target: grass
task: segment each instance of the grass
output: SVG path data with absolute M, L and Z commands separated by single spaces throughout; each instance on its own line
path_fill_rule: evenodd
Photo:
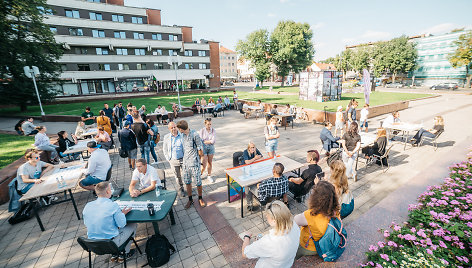
M 32 148 L 31 144 L 35 143 L 34 142 L 34 137 L 28 136 L 23 136 L 4 134 L 0 134 L 0 143 L 1 147 L 0 156 L 0 169 L 8 165 L 24 155 L 26 149 Z
M 285 87 L 279 86 L 273 86 L 273 92 L 278 92 L 276 91 L 284 92 L 295 93 L 299 93 L 299 87 L 297 86 L 283 86 Z M 263 86 L 262 89 L 258 88 L 255 90 L 269 90 L 269 86 Z
M 351 98 L 356 98 L 359 102 L 359 107 L 363 107 L 364 103 L 364 98 L 362 93 L 353 93 L 343 94 L 341 101 L 326 102 L 320 103 L 312 101 L 299 100 L 297 95 L 285 95 L 256 93 L 248 92 L 238 92 L 239 99 L 260 100 L 265 103 L 284 104 L 290 103 L 291 105 L 318 110 L 322 110 L 326 105 L 328 111 L 336 111 L 337 105 L 342 105 L 345 107 Z M 43 107 L 46 114 L 65 115 L 73 115 L 80 116 L 86 106 L 90 106 L 92 111 L 98 115 L 98 111 L 103 108 L 103 103 L 108 102 L 112 108 L 112 103 L 117 103 L 117 100 L 102 100 L 83 103 L 58 104 L 44 105 Z M 370 105 L 373 106 L 424 97 L 431 96 L 427 94 L 405 93 L 379 92 L 372 92 L 370 98 Z M 177 96 L 174 95 L 170 96 L 161 96 L 126 99 L 121 100 L 125 106 L 129 101 L 139 108 L 142 104 L 148 108 L 148 113 L 156 108 L 158 104 L 165 105 L 167 110 L 171 112 L 171 107 L 170 102 L 177 102 Z M 197 97 L 205 97 L 206 101 L 210 96 L 215 100 L 220 96 L 224 97 L 226 94 L 232 101 L 232 92 L 228 91 L 222 92 L 199 93 L 191 94 L 185 94 L 181 95 L 181 106 L 191 107 Z M 6 108 L 0 109 L 0 113 L 4 114 L 27 115 L 40 115 L 40 111 L 39 106 L 30 106 L 26 112 L 20 112 L 18 108 Z M 298 92 L 298 87 L 273 87 L 275 91 Z

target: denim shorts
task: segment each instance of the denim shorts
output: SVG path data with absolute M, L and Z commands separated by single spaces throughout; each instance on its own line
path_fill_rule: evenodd
M 366 127 L 367 128 L 368 127 L 368 123 L 367 120 L 363 120 L 361 121 L 360 122 L 361 126 L 359 127 L 363 128 L 361 127 Z
M 214 155 L 215 153 L 215 151 L 214 144 L 203 144 L 203 154 L 206 155 Z
M 278 139 L 274 139 L 266 141 L 265 147 L 267 152 L 275 152 L 277 150 L 278 144 Z
M 101 182 L 103 182 L 104 181 L 96 177 L 89 175 L 87 175 L 84 179 L 80 181 L 80 184 L 83 186 L 88 186 L 97 184 Z

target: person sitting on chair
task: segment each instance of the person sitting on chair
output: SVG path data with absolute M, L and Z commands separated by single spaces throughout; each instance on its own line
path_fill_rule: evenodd
M 87 143 L 88 151 L 91 154 L 87 164 L 88 166 L 86 173 L 86 177 L 79 182 L 79 185 L 83 188 L 87 190 L 94 190 L 96 184 L 106 180 L 107 174 L 111 166 L 111 161 L 108 152 L 100 147 L 95 141 L 91 141 Z
M 299 178 L 289 178 L 289 189 L 294 195 L 294 199 L 299 203 L 301 203 L 301 197 L 307 194 L 310 190 L 314 184 L 315 177 L 321 177 L 322 170 L 320 166 L 317 164 L 320 158 L 319 154 L 317 150 L 311 150 L 307 152 L 306 160 L 308 164 L 308 168 L 304 170 Z
M 432 129 L 426 130 L 422 128 L 419 130 L 411 140 L 413 146 L 417 146 L 421 141 L 422 137 L 434 138 L 444 131 L 444 120 L 442 116 L 436 116 L 434 119 L 434 125 Z
M 24 194 L 35 184 L 42 183 L 44 180 L 40 178 L 41 176 L 54 168 L 52 164 L 44 162 L 40 160 L 39 152 L 36 150 L 31 150 L 25 154 L 26 163 L 22 164 L 19 168 L 18 167 L 16 180 L 18 185 L 17 190 Z
M 120 209 L 117 203 L 113 202 L 110 198 L 112 194 L 110 183 L 105 181 L 98 183 L 95 187 L 95 191 L 97 195 L 97 199 L 86 204 L 83 211 L 83 215 L 84 223 L 87 228 L 87 235 L 88 239 L 110 239 L 119 247 L 123 245 L 131 236 L 135 237 L 137 226 L 136 222 L 127 224 L 126 218 L 126 214 L 131 211 L 131 207 Z M 130 240 L 125 249 L 127 259 L 134 255 L 135 250 L 130 250 L 131 242 Z M 119 256 L 112 255 L 110 261 L 123 261 L 123 256 Z
M 263 158 L 263 156 L 261 152 L 256 148 L 255 144 L 251 141 L 249 143 L 247 148 L 243 153 L 244 164 L 250 164 Z
M 129 187 L 129 192 L 131 197 L 137 197 L 142 194 L 152 191 L 157 187 L 161 186 L 161 182 L 156 169 L 147 163 L 145 159 L 138 159 L 136 162 L 136 168 L 133 172 L 131 181 Z
M 112 140 L 110 136 L 103 126 L 99 126 L 101 127 L 98 127 L 98 132 L 95 138 L 95 139 L 97 142 L 103 149 L 108 150 L 110 149 L 113 144 Z
M 75 159 L 77 157 L 81 154 L 78 152 L 70 154 L 64 154 L 64 152 L 69 149 L 68 148 L 73 146 L 77 144 L 77 138 L 73 133 L 71 136 L 73 140 L 72 142 L 68 137 L 68 133 L 65 131 L 60 131 L 57 133 L 58 137 L 58 141 L 59 147 L 56 149 L 61 157 L 65 157 L 69 156 Z
M 288 191 L 288 182 L 287 177 L 283 176 L 284 166 L 280 163 L 276 163 L 273 168 L 273 177 L 265 180 L 258 184 L 249 186 L 249 190 L 246 195 L 248 207 L 248 210 L 252 211 L 256 210 L 255 209 L 252 204 L 254 194 L 257 197 L 261 204 L 261 205 L 265 205 L 268 201 L 269 198 L 278 198 L 283 197 L 285 203 L 288 204 L 288 198 L 286 194 Z
M 384 128 L 378 128 L 377 131 L 377 137 L 373 145 L 367 146 L 362 149 L 362 152 L 368 160 L 373 155 L 375 155 L 382 156 L 385 152 L 385 151 L 387 144 L 386 129 Z
M 327 156 L 332 148 L 339 148 L 339 145 L 337 141 L 341 138 L 333 136 L 331 131 L 332 127 L 332 123 L 330 122 L 325 122 L 324 125 L 325 126 L 322 130 L 320 134 L 320 138 L 323 144 L 323 149 L 327 152 Z

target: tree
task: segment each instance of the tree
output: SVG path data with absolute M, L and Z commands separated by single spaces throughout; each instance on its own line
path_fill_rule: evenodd
M 58 80 L 60 72 L 60 65 L 56 62 L 62 54 L 62 50 L 61 45 L 55 42 L 54 35 L 51 31 L 48 25 L 43 23 L 44 15 L 50 12 L 45 0 L 3 0 L 0 4 L 0 57 L 2 60 L 0 62 L 0 86 L 1 102 L 7 104 L 12 104 L 20 106 L 21 111 L 25 111 L 28 105 L 36 102 L 36 95 L 33 84 L 32 79 L 26 77 L 23 71 L 23 66 L 37 66 L 41 73 L 37 80 L 38 89 L 42 100 L 50 100 L 57 94 L 57 90 L 51 89 L 51 83 Z
M 313 34 L 308 23 L 297 23 L 293 21 L 280 21 L 270 37 L 270 53 L 272 62 L 276 65 L 277 69 L 278 75 L 282 77 L 282 81 L 281 85 L 283 86 L 285 77 L 291 71 L 296 73 L 304 69 L 311 64 L 314 53 L 314 49 L 312 39 Z
M 255 76 L 258 81 L 260 81 L 260 85 L 262 89 L 263 86 L 263 82 L 270 77 L 271 73 L 270 72 L 270 62 L 260 62 L 256 64 L 255 65 L 256 70 L 255 72 Z
M 349 63 L 350 63 L 352 70 L 356 71 L 358 73 L 362 73 L 363 68 L 364 69 L 369 69 L 372 51 L 373 50 L 369 47 L 365 46 L 361 46 L 353 51 L 352 52 Z
M 470 88 L 471 82 L 471 74 L 469 73 L 472 62 L 472 30 L 466 33 L 459 36 L 458 40 L 454 41 L 454 43 L 457 47 L 455 51 L 449 55 L 449 61 L 454 68 L 457 68 L 462 66 L 466 66 L 466 88 Z
M 261 29 L 262 30 L 257 30 L 249 34 L 246 38 L 246 40 L 239 40 L 236 47 L 236 51 L 243 57 L 251 61 L 251 67 L 256 68 L 255 75 L 258 80 L 262 83 L 264 79 L 270 78 L 270 72 L 269 68 L 270 66 L 269 49 L 270 47 L 269 34 L 267 30 Z
M 407 73 L 415 69 L 417 57 L 418 57 L 416 48 L 414 42 L 408 42 L 408 36 L 400 36 L 402 37 L 395 38 L 389 41 L 385 45 L 385 64 L 388 70 L 392 75 L 392 82 L 396 82 L 395 81 L 396 76 L 400 73 Z

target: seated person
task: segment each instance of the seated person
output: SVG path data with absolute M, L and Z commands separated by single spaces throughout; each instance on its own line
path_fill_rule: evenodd
M 113 143 L 109 134 L 105 131 L 104 127 L 100 126 L 99 128 L 98 126 L 98 132 L 95 138 L 96 141 L 103 149 L 108 150 L 110 149 Z
M 322 171 L 321 167 L 317 164 L 319 160 L 319 154 L 317 150 L 311 150 L 307 152 L 306 160 L 308 164 L 308 168 L 304 170 L 299 178 L 289 178 L 289 190 L 294 194 L 294 198 L 297 202 L 301 203 L 301 197 L 307 194 L 313 186 L 315 178 L 317 177 L 321 179 Z
M 91 141 L 87 143 L 88 151 L 90 153 L 90 157 L 87 164 L 87 169 L 85 173 L 86 177 L 79 182 L 79 185 L 83 188 L 87 190 L 94 190 L 95 185 L 101 182 L 106 180 L 107 175 L 108 171 L 111 167 L 111 161 L 108 152 L 100 147 L 95 141 Z
M 294 222 L 292 214 L 286 205 L 279 201 L 274 201 L 267 206 L 270 213 L 265 213 L 267 221 L 271 228 L 268 234 L 265 235 L 257 241 L 250 243 L 252 236 L 251 232 L 245 232 L 243 240 L 242 253 L 243 257 L 250 259 L 259 258 L 255 267 L 291 267 L 293 264 L 295 255 L 297 251 L 300 238 L 300 230 L 295 222 Z
M 437 116 L 435 117 L 434 118 L 434 125 L 432 129 L 424 130 L 426 129 L 421 128 L 414 136 L 411 140 L 412 144 L 416 147 L 420 142 L 423 136 L 426 137 L 430 138 L 434 138 L 444 131 L 444 120 L 442 116 Z
M 73 134 L 70 136 L 72 137 L 74 141 L 71 141 L 68 137 L 68 133 L 65 131 L 61 131 L 57 133 L 58 137 L 58 142 L 59 146 L 57 150 L 60 156 L 63 157 L 69 156 L 68 154 L 64 154 L 64 153 L 68 148 L 73 146 L 77 144 L 77 137 Z M 74 159 L 81 154 L 77 151 L 76 153 L 70 154 Z
M 289 105 L 291 104 L 286 104 L 286 106 L 284 112 L 285 113 L 290 114 L 294 114 L 294 109 Z
M 56 148 L 58 148 L 58 146 L 54 144 L 51 143 L 50 138 L 46 135 L 47 129 L 45 126 L 39 126 L 35 128 L 39 131 L 38 132 L 35 136 L 35 141 L 34 145 L 38 150 L 47 151 L 49 155 L 50 152 L 50 157 L 49 161 L 52 163 L 55 163 L 59 161 L 58 157 L 57 159 L 58 154 Z
M 131 181 L 129 187 L 129 192 L 131 197 L 136 197 L 147 192 L 155 190 L 155 188 L 161 186 L 161 182 L 156 169 L 147 163 L 145 159 L 138 159 L 136 162 L 136 168 L 133 172 Z
M 161 121 L 162 115 L 162 110 L 161 105 L 158 105 L 156 109 L 155 108 L 154 112 L 156 115 L 157 120 L 160 125 Z
M 262 100 L 258 100 L 257 105 L 259 108 L 260 109 L 259 112 L 264 113 L 265 109 L 264 103 L 263 105 L 261 101 Z
M 17 171 L 17 177 L 16 175 L 17 185 L 18 185 L 17 190 L 24 194 L 28 192 L 34 184 L 38 184 L 43 182 L 44 180 L 39 178 L 44 174 L 55 167 L 51 164 L 41 161 L 40 160 L 39 152 L 35 150 L 31 150 L 25 154 L 26 162 L 19 167 Z
M 338 217 L 340 209 L 340 207 L 334 186 L 330 182 L 324 181 L 319 181 L 314 186 L 307 202 L 308 209 L 302 213 L 295 216 L 294 219 L 297 225 L 301 227 L 301 232 L 298 250 L 295 259 L 299 258 L 306 255 L 317 255 L 315 245 L 313 241 L 319 241 L 326 231 L 330 220 L 333 217 Z
M 21 124 L 21 128 L 22 130 L 24 135 L 26 136 L 30 135 L 34 135 L 38 133 L 38 131 L 33 123 L 34 119 L 31 117 L 30 117 Z
M 382 128 L 378 128 L 377 131 L 377 137 L 373 145 L 371 145 L 367 146 L 362 149 L 362 153 L 366 156 L 367 159 L 374 155 L 382 156 L 385 152 L 385 151 L 387 144 L 386 129 Z
M 24 135 L 24 133 L 22 129 L 22 124 L 26 121 L 25 119 L 21 119 L 15 124 L 14 129 L 17 133 L 19 135 Z
M 288 182 L 287 177 L 283 176 L 284 166 L 280 163 L 276 163 L 273 168 L 273 177 L 265 180 L 258 184 L 249 186 L 249 190 L 247 192 L 246 199 L 249 211 L 253 211 L 256 209 L 252 206 L 253 197 L 255 194 L 262 205 L 266 205 L 268 198 L 278 198 L 283 197 L 285 203 L 288 203 L 288 198 L 286 194 L 288 191 Z
M 198 112 L 200 115 L 201 111 L 201 106 L 199 98 L 196 98 L 196 102 L 195 100 L 194 104 L 197 110 L 197 114 Z
M 215 106 L 213 110 L 213 116 L 216 117 L 217 117 L 218 112 L 222 111 L 222 104 L 218 102 Z
M 84 223 L 87 229 L 87 235 L 88 239 L 110 239 L 119 247 L 123 245 L 126 240 L 131 236 L 135 237 L 137 225 L 136 223 L 131 223 L 127 224 L 126 218 L 126 214 L 131 211 L 130 207 L 122 209 L 114 202 L 110 198 L 112 194 L 111 188 L 109 182 L 100 182 L 95 187 L 95 191 L 97 195 L 97 199 L 86 204 L 83 211 L 83 215 Z M 125 250 L 126 254 L 126 260 L 134 254 L 135 250 L 130 250 L 132 240 L 126 246 Z M 112 255 L 110 261 L 123 261 L 123 256 L 118 256 Z
M 81 139 L 83 134 L 86 132 L 85 127 L 85 123 L 83 121 L 79 121 L 77 124 L 77 126 L 75 132 L 75 136 L 79 138 L 80 139 Z
M 247 149 L 243 152 L 244 165 L 245 164 L 250 164 L 263 158 L 263 156 L 259 150 L 258 150 L 253 142 L 249 142 Z
M 270 114 L 273 115 L 277 115 L 278 114 L 277 107 L 279 106 L 275 105 L 270 109 Z
M 399 116 L 400 116 L 399 111 L 395 111 L 391 113 L 393 114 L 388 115 L 386 119 L 383 122 L 382 127 L 387 128 L 389 128 L 393 126 L 393 125 L 397 125 L 401 123 Z
M 169 119 L 168 114 L 168 113 L 165 106 L 162 106 L 161 115 L 162 113 L 162 122 L 163 124 L 167 124 Z
M 330 150 L 333 148 L 339 148 L 339 145 L 337 141 L 341 138 L 333 136 L 331 131 L 332 127 L 332 123 L 328 122 L 325 122 L 324 125 L 325 126 L 322 130 L 320 134 L 320 138 L 322 142 L 323 146 L 323 148 L 329 155 Z
M 227 95 L 226 97 L 225 95 L 224 101 L 225 109 L 231 109 L 231 105 L 230 100 Z

